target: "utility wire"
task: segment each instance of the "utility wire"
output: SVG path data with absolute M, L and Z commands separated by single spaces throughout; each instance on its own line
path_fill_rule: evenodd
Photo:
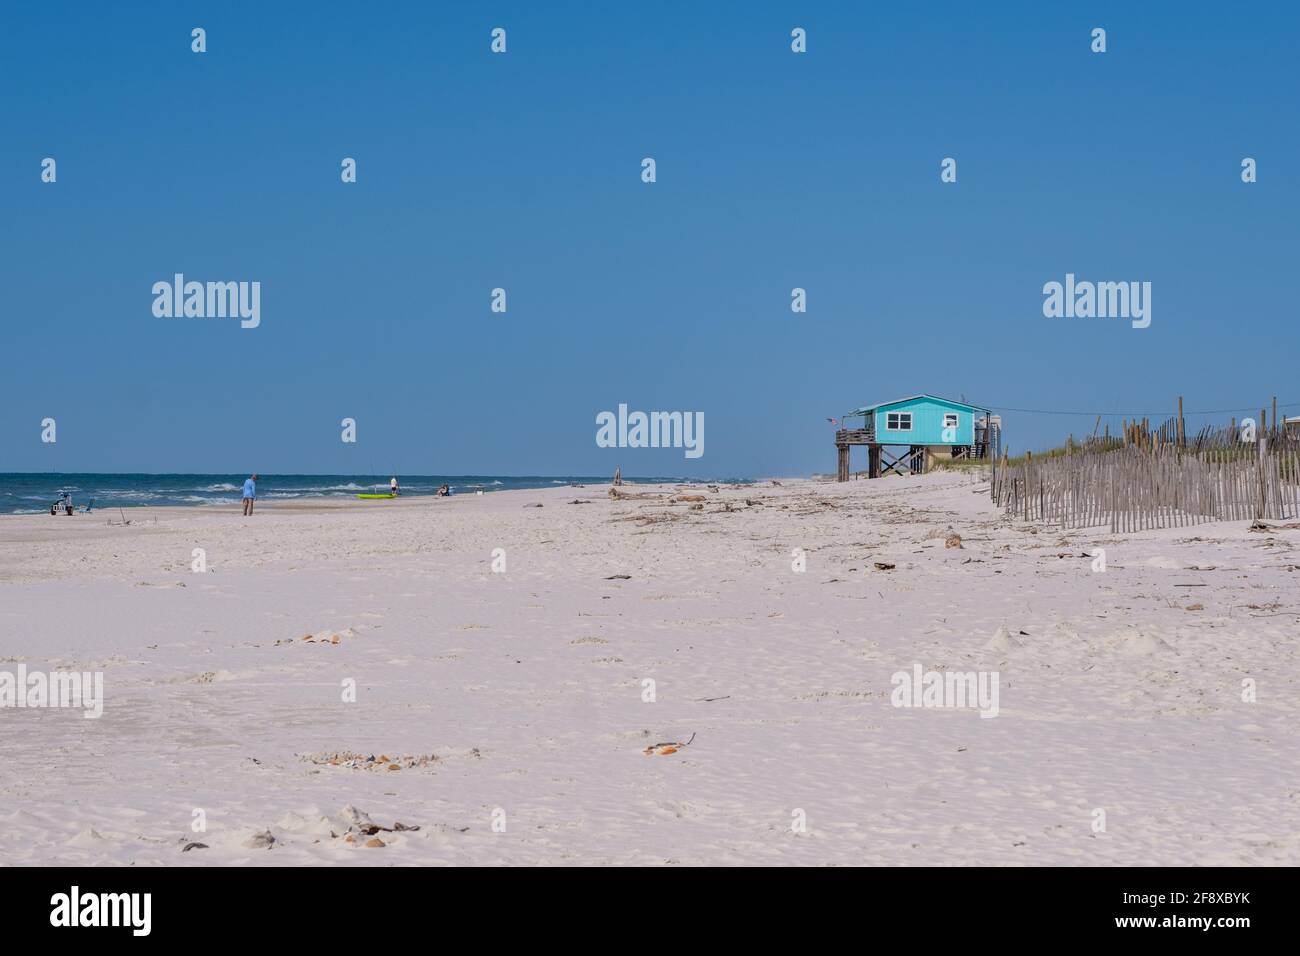
M 1142 418 L 1156 418 L 1162 416 L 1174 417 L 1178 414 L 1176 410 L 1155 412 L 1068 411 L 1018 408 L 996 405 L 987 405 L 992 411 L 1036 414 Z M 1257 412 L 1268 405 L 1262 406 L 1183 412 L 1184 417 L 1199 415 L 1208 415 Z M 1279 403 L 1277 407 L 1281 409 L 1300 406 L 1300 401 L 1290 403 Z

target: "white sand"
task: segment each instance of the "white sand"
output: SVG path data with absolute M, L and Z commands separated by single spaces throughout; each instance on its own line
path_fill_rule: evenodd
M 793 481 L 710 494 L 702 512 L 656 500 L 610 501 L 603 486 L 313 508 L 269 505 L 247 520 L 234 509 L 134 509 L 129 528 L 104 524 L 119 515 L 0 517 L 0 668 L 103 670 L 107 700 L 99 720 L 68 709 L 0 709 L 0 862 L 14 864 L 1051 864 L 1300 864 L 1300 597 L 1300 529 L 1250 534 L 1241 522 L 1124 536 L 1032 529 L 1000 518 L 971 476 L 935 475 L 839 485 Z M 913 667 L 1000 672 L 1000 713 L 891 707 L 891 674 Z M 313 764 L 302 755 L 341 752 L 438 759 L 395 771 Z M 388 828 L 396 820 L 420 830 L 380 834 L 382 849 L 346 842 L 350 806 Z M 646 745 L 692 738 L 673 755 L 643 755 Z M 950 525 L 965 538 L 960 550 L 929 534 Z M 207 549 L 208 573 L 190 572 L 192 548 Z M 792 572 L 790 551 L 807 548 L 807 573 Z M 507 573 L 491 573 L 492 548 L 506 549 Z M 1242 702 L 1242 678 L 1257 681 L 1258 702 Z M 1105 573 L 1080 553 L 1106 547 Z M 356 679 L 357 702 L 341 701 L 343 679 Z M 301 641 L 314 632 L 340 633 L 339 643 Z M 656 681 L 657 701 L 642 702 L 642 679 Z M 806 811 L 807 832 L 791 832 L 794 810 Z M 205 812 L 206 833 L 190 829 L 195 809 Z M 244 845 L 269 829 L 271 849 Z M 1106 810 L 1106 832 L 1093 831 L 1096 808 Z M 494 809 L 504 810 L 505 833 L 492 830 Z

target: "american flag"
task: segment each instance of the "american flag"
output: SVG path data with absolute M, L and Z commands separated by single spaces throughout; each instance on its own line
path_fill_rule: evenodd
M 838 426 L 839 423 L 837 419 L 833 418 L 827 418 L 828 422 L 833 425 Z

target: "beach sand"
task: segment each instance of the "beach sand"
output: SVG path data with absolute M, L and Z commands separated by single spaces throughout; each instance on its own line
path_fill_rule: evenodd
M 0 517 L 0 669 L 103 671 L 106 697 L 102 718 L 62 708 L 0 710 L 0 863 L 226 865 L 595 864 L 1300 864 L 1300 597 L 1300 529 L 1250 532 L 1242 521 L 1136 534 L 1071 533 L 1004 519 L 975 475 L 938 474 L 841 484 L 795 480 L 736 488 L 682 488 L 704 502 L 668 502 L 676 487 L 623 486 L 634 498 L 611 500 L 607 485 L 392 501 L 264 505 L 248 520 L 235 508 L 137 509 L 88 515 Z M 892 707 L 892 674 L 923 669 L 998 672 L 1001 710 L 990 720 L 974 709 Z M 192 572 L 193 548 L 205 549 L 207 571 Z M 795 548 L 806 549 L 806 572 L 791 570 Z M 1243 679 L 1256 681 L 1257 701 L 1243 702 Z M 688 744 L 662 755 L 644 749 L 666 742 Z M 1097 547 L 1106 548 L 1106 570 L 1093 571 Z M 496 548 L 504 549 L 505 573 L 492 571 Z M 944 546 L 949 526 L 963 546 Z

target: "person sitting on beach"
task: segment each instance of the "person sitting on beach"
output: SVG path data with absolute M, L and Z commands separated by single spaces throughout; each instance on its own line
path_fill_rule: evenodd
M 56 502 L 52 503 L 50 510 L 51 515 L 57 515 L 61 509 L 68 515 L 72 515 L 74 512 L 73 504 L 70 493 L 64 491 Z
M 438 496 L 449 496 L 450 493 L 448 484 L 444 484 L 438 488 L 437 493 Z
M 243 514 L 249 517 L 253 512 L 253 508 L 256 495 L 256 481 L 259 476 L 254 474 L 245 481 L 243 488 Z
M 395 476 L 390 479 L 390 493 L 395 496 L 399 494 L 399 490 L 398 481 Z

